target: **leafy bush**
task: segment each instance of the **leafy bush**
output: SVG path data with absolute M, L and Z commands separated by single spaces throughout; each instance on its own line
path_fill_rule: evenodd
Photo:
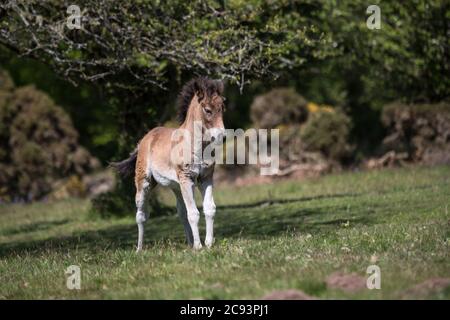
M 99 166 L 98 160 L 92 157 L 89 152 L 78 144 L 78 135 L 72 124 L 70 117 L 45 94 L 31 86 L 15 88 L 8 74 L 3 71 L 0 76 L 0 128 L 0 199 L 4 201 L 29 201 L 41 198 L 50 192 L 55 181 L 73 174 L 81 175 Z
M 134 185 L 130 178 L 122 181 L 119 180 L 115 189 L 109 192 L 100 194 L 95 197 L 91 200 L 93 210 L 92 211 L 92 216 L 97 216 L 103 218 L 120 217 L 129 216 L 135 213 L 136 209 L 135 202 L 135 192 Z M 149 212 L 150 216 L 156 216 L 165 215 L 173 211 L 169 208 L 165 206 L 158 200 L 156 192 L 152 192 L 149 196 L 147 208 Z
M 333 109 L 329 107 L 321 107 L 315 112 L 310 113 L 308 120 L 301 129 L 300 137 L 306 151 L 320 151 L 328 158 L 335 160 L 341 160 L 348 155 L 351 150 L 351 147 L 348 143 L 349 135 L 351 127 L 351 119 L 341 111 L 337 109 Z
M 450 103 L 444 101 L 436 104 L 420 104 L 410 105 L 399 102 L 392 103 L 384 107 L 382 117 L 382 122 L 388 132 L 388 136 L 384 139 L 382 148 L 384 152 L 393 151 L 406 153 L 409 160 L 421 162 L 425 164 L 450 164 Z
M 282 124 L 295 123 L 300 123 L 306 120 L 308 114 L 307 107 L 307 101 L 292 88 L 278 88 L 272 90 L 265 94 L 255 97 L 255 98 L 251 106 L 251 118 L 253 122 L 257 127 L 270 129 Z
M 131 190 L 132 182 L 126 183 L 119 181 L 118 182 L 115 189 L 109 192 L 101 194 L 95 197 L 91 201 L 93 210 L 92 211 L 92 216 L 99 216 L 103 218 L 114 217 L 112 216 L 120 217 L 132 214 L 135 210 L 133 191 Z
M 332 107 L 308 102 L 292 88 L 277 88 L 255 98 L 251 106 L 251 116 L 255 126 L 261 128 L 275 128 L 280 130 L 280 155 L 282 162 L 314 162 L 318 161 L 323 162 L 324 158 L 336 164 L 348 156 L 352 148 L 348 142 L 352 124 L 350 118 L 340 110 Z

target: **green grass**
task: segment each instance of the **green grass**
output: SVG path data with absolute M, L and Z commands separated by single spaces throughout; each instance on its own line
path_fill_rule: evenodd
M 72 200 L 54 203 L 38 203 L 30 205 L 0 205 L 0 299 L 64 298 L 73 299 L 85 298 L 208 299 L 257 299 L 274 290 L 285 289 L 298 289 L 320 298 L 384 299 L 407 298 L 450 298 L 449 288 L 439 292 L 425 292 L 408 297 L 407 290 L 428 279 L 437 278 L 450 278 L 449 246 L 450 242 L 450 167 L 432 168 L 415 168 L 339 174 L 303 181 L 289 181 L 249 187 L 217 188 L 214 195 L 218 206 L 215 229 L 216 243 L 212 249 L 195 252 L 186 247 L 181 224 L 175 214 L 168 216 L 150 218 L 146 226 L 145 251 L 137 255 L 134 250 L 137 232 L 132 211 L 128 218 L 108 220 L 91 219 L 89 202 L 85 200 Z M 381 269 L 381 290 L 364 289 L 353 293 L 327 288 L 326 279 L 333 272 L 354 273 L 366 277 L 365 270 L 374 260 Z M 65 270 L 69 265 L 79 265 L 81 269 L 81 290 L 67 290 Z M 163 192 L 161 198 L 173 206 L 173 197 Z M 202 218 L 201 231 L 204 238 L 204 222 Z

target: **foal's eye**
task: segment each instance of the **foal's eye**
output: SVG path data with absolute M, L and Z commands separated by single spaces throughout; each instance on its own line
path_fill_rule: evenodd
M 204 111 L 205 111 L 207 115 L 212 115 L 212 110 L 207 108 L 205 108 Z

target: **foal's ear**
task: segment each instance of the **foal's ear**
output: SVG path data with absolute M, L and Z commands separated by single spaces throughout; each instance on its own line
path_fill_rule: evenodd
M 194 84 L 194 91 L 197 97 L 199 102 L 204 99 L 204 91 L 202 85 L 198 82 L 200 81 L 195 81 Z

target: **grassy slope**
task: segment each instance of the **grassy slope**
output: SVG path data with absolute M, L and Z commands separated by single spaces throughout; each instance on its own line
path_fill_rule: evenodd
M 320 298 L 408 298 L 404 291 L 430 278 L 442 277 L 450 278 L 449 246 L 450 242 L 450 167 L 376 171 L 363 173 L 348 173 L 299 182 L 289 181 L 246 188 L 224 188 L 214 191 L 218 210 L 216 221 L 216 243 L 212 249 L 193 252 L 185 247 L 181 223 L 176 215 L 154 218 L 147 223 L 146 250 L 141 254 L 134 254 L 136 231 L 132 212 L 129 218 L 116 220 L 92 220 L 89 216 L 89 205 L 87 201 L 74 200 L 48 204 L 0 206 L 0 298 L 258 298 L 275 289 L 296 288 Z M 376 259 L 382 274 L 382 289 L 348 293 L 327 287 L 324 280 L 335 271 L 365 275 L 366 268 Z M 82 274 L 82 291 L 66 290 L 64 270 L 71 264 L 81 265 Z M 431 295 L 424 294 L 418 298 L 450 298 L 449 288 L 440 293 Z M 202 219 L 202 238 L 204 235 L 204 224 Z

